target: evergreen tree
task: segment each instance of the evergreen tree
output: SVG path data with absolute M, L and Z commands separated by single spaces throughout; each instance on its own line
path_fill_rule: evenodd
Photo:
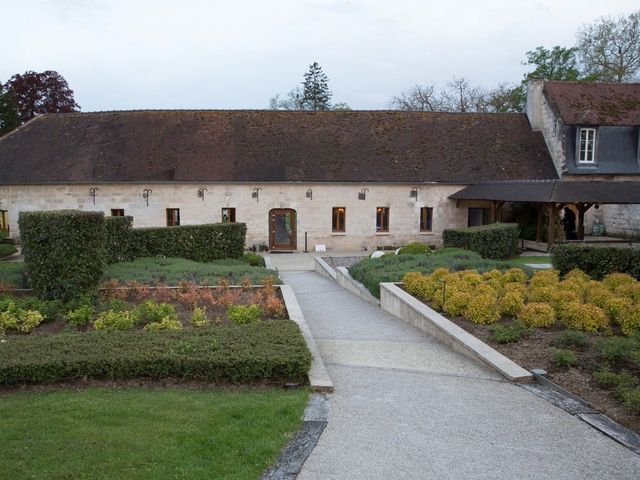
M 18 127 L 21 123 L 17 108 L 17 106 L 12 94 L 3 87 L 2 83 L 0 83 L 0 136 L 1 136 Z
M 330 110 L 331 106 L 330 101 L 332 94 L 328 87 L 328 78 L 324 73 L 320 65 L 315 61 L 309 68 L 308 72 L 304 74 L 302 104 L 304 110 Z

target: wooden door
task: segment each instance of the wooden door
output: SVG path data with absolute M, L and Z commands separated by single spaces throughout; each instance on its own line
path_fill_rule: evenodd
M 296 211 L 292 209 L 274 209 L 269 212 L 269 230 L 270 234 L 269 239 L 271 250 L 277 250 L 292 251 L 297 249 Z

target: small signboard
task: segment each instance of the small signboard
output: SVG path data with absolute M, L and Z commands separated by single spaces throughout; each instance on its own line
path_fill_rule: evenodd
M 318 252 L 326 252 L 326 245 L 324 244 L 316 244 L 315 247 L 315 251 Z

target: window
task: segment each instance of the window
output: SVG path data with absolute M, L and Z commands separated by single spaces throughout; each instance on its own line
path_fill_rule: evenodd
M 179 226 L 180 224 L 180 212 L 178 208 L 167 208 L 166 210 L 166 214 L 167 226 Z
M 422 207 L 420 210 L 420 232 L 432 232 L 432 215 L 433 207 Z
M 345 232 L 346 207 L 333 207 L 332 212 L 332 232 Z
M 376 212 L 376 232 L 389 232 L 389 207 L 377 207 Z
M 111 209 L 111 216 L 114 217 L 120 216 L 124 216 L 124 209 Z
M 584 163 L 591 164 L 595 163 L 595 142 L 596 130 L 592 128 L 581 128 L 579 132 L 579 138 L 578 163 Z
M 226 208 L 222 208 L 222 213 L 221 217 L 222 219 L 222 223 L 235 223 L 236 221 L 236 210 L 237 209 L 228 207 Z

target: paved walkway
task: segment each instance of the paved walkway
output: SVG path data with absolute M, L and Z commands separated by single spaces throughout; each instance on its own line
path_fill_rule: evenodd
M 310 271 L 297 271 L 295 257 L 291 256 L 284 262 L 272 255 L 272 260 L 284 279 L 294 290 L 335 385 L 329 422 L 316 447 L 304 465 L 299 479 L 629 479 L 640 479 L 640 457 L 568 414 L 518 386 L 504 382 L 496 374 L 457 354 L 404 322 L 357 298 L 337 285 Z M 298 269 L 304 270 L 309 262 L 301 262 Z

